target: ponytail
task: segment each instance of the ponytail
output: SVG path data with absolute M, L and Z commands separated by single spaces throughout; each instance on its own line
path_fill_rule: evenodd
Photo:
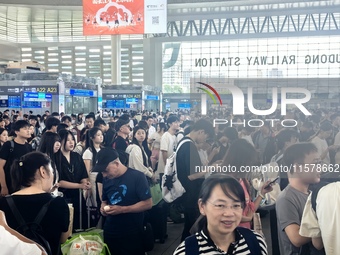
M 101 129 L 97 127 L 93 127 L 93 128 L 88 130 L 86 133 L 86 143 L 85 148 L 87 149 L 89 148 L 92 153 L 92 161 L 93 167 L 96 161 L 97 151 L 94 145 L 93 139 L 95 139 L 96 134 L 100 131 L 104 137 L 104 134 Z
M 22 185 L 21 185 L 23 182 L 24 177 L 27 181 L 30 183 L 34 181 L 34 175 L 32 179 L 32 177 L 31 174 L 23 170 L 23 166 L 20 166 L 22 162 L 20 160 L 16 159 L 15 159 L 11 166 L 11 167 L 10 171 L 12 184 L 13 192 L 19 191 Z M 24 171 L 26 176 L 25 177 L 24 176 Z M 35 171 L 34 174 L 35 176 Z
M 19 159 L 14 160 L 10 171 L 13 189 L 13 193 L 21 189 L 21 187 L 30 187 L 35 180 L 36 173 L 40 168 L 42 166 L 47 167 L 51 162 L 50 158 L 45 154 L 36 151 L 27 154 L 23 156 Z

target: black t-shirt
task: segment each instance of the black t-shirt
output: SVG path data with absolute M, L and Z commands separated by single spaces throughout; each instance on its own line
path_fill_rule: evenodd
M 223 160 L 224 156 L 225 156 L 228 149 L 228 146 L 229 145 L 225 146 L 221 144 L 220 147 L 219 151 L 213 158 L 210 162 L 211 163 L 213 163 L 219 160 Z
M 116 136 L 118 137 L 114 140 L 113 147 L 113 148 L 117 150 L 124 151 L 125 153 L 127 146 L 128 148 L 128 144 L 129 144 L 127 140 L 120 136 Z
M 70 164 L 62 153 L 61 158 L 61 165 L 59 173 L 60 174 L 59 181 L 65 181 L 75 183 L 80 183 L 82 179 L 88 178 L 88 174 L 84 163 L 82 157 L 78 153 L 74 152 L 70 152 Z M 68 203 L 72 203 L 74 208 L 74 214 L 73 229 L 78 229 L 83 227 L 87 225 L 86 214 L 86 203 L 84 197 L 79 195 L 82 191 L 79 189 L 73 189 L 59 188 L 59 191 L 63 192 L 65 198 Z M 80 225 L 80 215 L 82 215 L 82 227 Z M 80 196 L 82 199 L 80 201 Z
M 69 224 L 69 210 L 68 206 L 65 201 L 62 197 L 56 197 L 50 204 L 48 210 L 45 215 L 40 224 L 42 228 L 44 236 L 49 243 L 52 251 L 52 254 L 55 255 L 61 254 L 60 247 L 60 239 L 62 232 L 67 232 Z M 45 193 L 40 194 L 26 195 L 13 195 L 13 199 L 17 207 L 25 222 L 33 222 L 35 218 L 41 209 L 43 205 L 52 199 L 51 194 Z M 13 229 L 17 229 L 19 226 L 10 208 L 9 207 L 5 198 L 0 198 L 0 210 L 4 211 L 8 225 Z
M 116 134 L 112 129 L 108 129 L 106 133 L 105 132 L 104 141 L 104 147 L 112 148 L 113 143 L 115 134 Z
M 129 168 L 124 174 L 117 178 L 110 179 L 106 178 L 103 179 L 103 201 L 106 201 L 108 205 L 130 206 L 139 202 L 150 199 L 151 197 L 149 186 L 144 174 L 139 171 Z M 114 237 L 123 237 L 129 234 L 142 231 L 144 215 L 144 212 L 138 213 L 128 213 L 116 215 L 107 215 L 104 227 L 104 231 Z
M 190 142 L 186 142 L 182 144 L 176 153 L 176 162 L 177 172 L 178 178 L 182 185 L 186 191 L 183 196 L 184 201 L 183 202 L 186 207 L 191 208 L 197 208 L 197 204 L 198 198 L 202 183 L 203 183 L 204 179 L 202 178 L 191 181 L 188 177 L 189 176 L 196 173 L 196 166 L 199 166 L 201 168 L 202 164 L 198 152 L 197 148 L 192 140 L 188 137 L 184 137 L 181 141 L 184 139 L 190 139 Z
M 100 207 L 101 204 L 101 201 L 98 188 L 98 183 L 103 184 L 103 174 L 100 172 L 99 172 L 96 177 L 96 181 L 95 179 L 96 185 L 96 199 L 97 203 Z
M 7 133 L 11 132 L 12 128 L 12 123 L 10 123 L 6 126 L 5 124 L 5 129 L 9 132 Z
M 128 166 L 129 159 L 129 155 L 126 152 L 126 148 L 128 147 L 129 143 L 129 141 L 120 136 L 116 136 L 118 137 L 114 140 L 113 145 L 112 147 L 117 150 L 118 154 L 119 154 L 119 158 L 123 165 Z
M 12 191 L 12 185 L 10 173 L 11 166 L 15 159 L 19 159 L 24 155 L 32 151 L 32 147 L 28 143 L 22 144 L 17 143 L 13 140 L 14 146 L 13 150 L 11 147 L 11 142 L 7 140 L 1 148 L 0 153 L 0 159 L 6 160 L 6 162 L 4 168 L 5 175 L 7 187 L 11 193 Z
M 74 152 L 70 152 L 70 163 L 62 153 L 61 158 L 61 166 L 59 179 L 61 180 L 70 182 L 75 183 L 79 183 L 83 179 L 88 178 L 88 174 L 83 160 L 81 156 L 78 153 Z

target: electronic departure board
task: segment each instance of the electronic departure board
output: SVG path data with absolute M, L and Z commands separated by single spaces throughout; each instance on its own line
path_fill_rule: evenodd
M 14 96 L 9 95 L 8 98 L 8 107 L 11 108 L 21 108 L 21 99 L 19 95 L 17 97 L 16 95 Z

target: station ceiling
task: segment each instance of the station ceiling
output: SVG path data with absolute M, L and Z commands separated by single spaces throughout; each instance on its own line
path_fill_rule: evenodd
M 249 11 L 263 11 L 280 10 L 285 11 L 297 8 L 304 8 L 312 6 L 317 9 L 320 6 L 332 6 L 329 8 L 334 8 L 335 5 L 340 4 L 340 0 L 327 0 L 323 1 L 307 0 L 285 0 L 281 1 L 273 0 L 227 0 L 223 1 L 209 0 L 168 0 L 168 20 L 178 20 L 189 15 L 213 14 L 230 12 L 234 13 L 246 10 Z M 82 19 L 82 14 L 81 10 L 82 6 L 82 0 L 0 0 L 0 14 L 10 20 L 19 22 L 22 21 L 32 21 L 36 22 L 47 21 L 51 22 L 63 20 L 65 21 L 71 19 Z M 69 17 L 71 11 L 73 17 Z
M 227 0 L 223 1 L 209 0 L 168 0 L 168 4 L 205 4 L 209 5 L 212 3 L 234 6 L 232 5 L 244 5 L 265 4 L 275 4 L 279 2 L 276 0 Z M 33 6 L 31 5 L 48 6 L 50 5 L 55 6 L 82 6 L 82 0 L 28 0 L 1 0 L 0 3 L 5 4 L 12 5 Z M 284 0 L 279 3 L 307 2 L 311 2 L 311 0 Z M 320 2 L 319 0 L 314 2 Z

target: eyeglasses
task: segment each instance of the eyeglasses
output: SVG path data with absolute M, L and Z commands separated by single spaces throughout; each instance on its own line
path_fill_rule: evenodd
M 230 206 L 229 206 L 225 204 L 220 202 L 216 203 L 213 203 L 208 200 L 206 201 L 215 207 L 213 208 L 216 209 L 216 210 L 225 212 L 228 208 L 232 210 L 234 212 L 239 212 L 243 210 L 241 209 L 243 209 L 241 204 L 234 204 Z

